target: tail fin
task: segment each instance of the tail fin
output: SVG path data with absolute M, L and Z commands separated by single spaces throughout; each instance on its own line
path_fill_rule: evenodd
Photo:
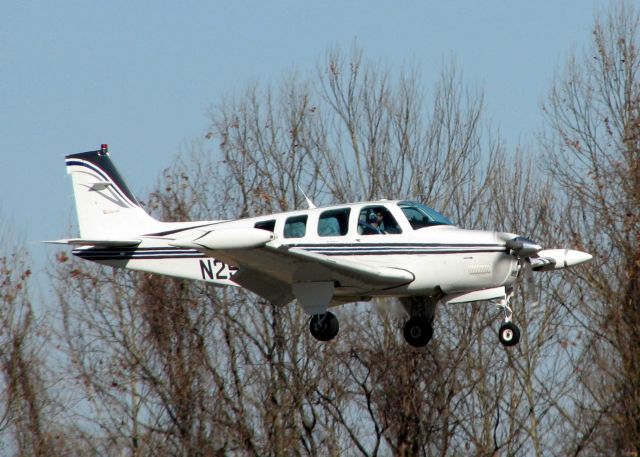
M 100 150 L 80 153 L 66 156 L 67 172 L 71 175 L 81 238 L 86 239 L 112 239 L 147 233 L 159 227 L 161 223 L 149 216 L 131 192 L 118 172 L 110 159 L 106 145 L 102 145 Z

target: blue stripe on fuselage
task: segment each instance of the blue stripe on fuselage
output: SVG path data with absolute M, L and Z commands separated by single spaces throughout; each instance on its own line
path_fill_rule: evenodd
M 382 245 L 373 243 L 369 244 L 333 244 L 323 245 L 315 244 L 293 245 L 289 246 L 328 256 L 391 255 L 434 254 L 454 254 L 502 252 L 507 252 L 506 248 L 502 245 L 459 244 L 415 243 L 398 243 Z M 188 258 L 199 258 L 208 257 L 203 253 L 194 249 L 186 249 L 174 247 L 150 247 L 146 248 L 99 248 L 77 249 L 73 250 L 73 255 L 89 260 L 155 259 Z

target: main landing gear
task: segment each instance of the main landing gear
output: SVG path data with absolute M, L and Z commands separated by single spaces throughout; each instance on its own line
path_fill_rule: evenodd
M 512 293 L 509 293 L 506 298 L 502 300 L 498 303 L 498 307 L 502 307 L 504 314 L 504 322 L 500 327 L 498 333 L 499 340 L 504 346 L 509 347 L 516 345 L 520 339 L 520 330 L 518 326 L 512 322 L 512 310 L 509 304 Z
M 405 324 L 403 330 L 403 335 L 406 342 L 413 347 L 422 347 L 428 344 L 432 337 L 433 333 L 432 323 L 434 318 L 438 298 L 426 297 L 408 297 L 400 299 L 405 310 L 410 317 Z
M 423 316 L 413 316 L 404 324 L 403 334 L 406 342 L 412 346 L 417 347 L 423 347 L 431 340 L 433 333 L 432 325 L 429 319 Z
M 432 325 L 434 317 L 436 304 L 442 297 L 435 296 L 433 297 L 412 297 L 402 298 L 401 302 L 405 310 L 410 317 L 405 324 L 403 334 L 406 342 L 410 345 L 416 347 L 422 347 L 428 344 L 432 337 L 433 333 L 433 329 Z M 503 309 L 504 315 L 504 323 L 500 326 L 498 334 L 500 342 L 507 347 L 515 346 L 520 340 L 520 329 L 512 320 L 513 313 L 509 303 L 513 294 L 513 290 L 509 290 L 507 294 L 498 302 L 498 306 Z
M 327 312 L 320 314 L 316 314 L 311 317 L 309 324 L 309 328 L 310 332 L 314 338 L 320 341 L 328 341 L 334 338 L 338 334 L 339 328 L 339 321 L 333 313 L 327 311 Z
M 432 323 L 434 318 L 435 310 L 439 297 L 408 297 L 401 299 L 401 303 L 410 316 L 403 328 L 403 335 L 406 342 L 410 345 L 417 348 L 426 346 L 431 340 L 433 333 Z M 309 322 L 309 329 L 312 336 L 317 340 L 326 342 L 335 338 L 339 331 L 339 321 L 333 313 L 326 311 L 322 313 L 312 315 Z M 511 292 L 498 302 L 498 307 L 502 308 L 504 315 L 504 321 L 500 327 L 498 333 L 499 341 L 506 347 L 515 346 L 520 340 L 520 329 L 512 320 L 512 310 L 509 304 L 512 294 Z

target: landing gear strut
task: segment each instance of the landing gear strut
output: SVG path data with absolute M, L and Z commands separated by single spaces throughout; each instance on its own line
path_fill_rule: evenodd
M 320 341 L 328 341 L 334 338 L 338 334 L 339 328 L 339 321 L 333 313 L 329 312 L 325 312 L 325 313 L 313 315 L 310 320 L 309 325 L 310 332 L 314 338 Z
M 498 305 L 498 306 L 502 308 L 504 312 L 504 323 L 500 326 L 498 334 L 500 342 L 506 347 L 510 347 L 518 344 L 520 337 L 520 330 L 518 326 L 512 322 L 512 310 L 509 304 L 512 296 L 514 292 L 509 292 L 505 299 L 501 300 Z

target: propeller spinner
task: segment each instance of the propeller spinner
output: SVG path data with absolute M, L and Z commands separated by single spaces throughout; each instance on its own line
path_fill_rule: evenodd
M 555 270 L 573 266 L 587 262 L 593 258 L 589 253 L 580 251 L 567 249 L 542 249 L 542 246 L 536 242 L 526 237 L 520 236 L 515 236 L 512 234 L 503 233 L 498 236 L 505 241 L 505 247 L 509 249 L 515 256 L 522 260 L 526 259 L 528 266 L 534 271 L 544 271 Z

